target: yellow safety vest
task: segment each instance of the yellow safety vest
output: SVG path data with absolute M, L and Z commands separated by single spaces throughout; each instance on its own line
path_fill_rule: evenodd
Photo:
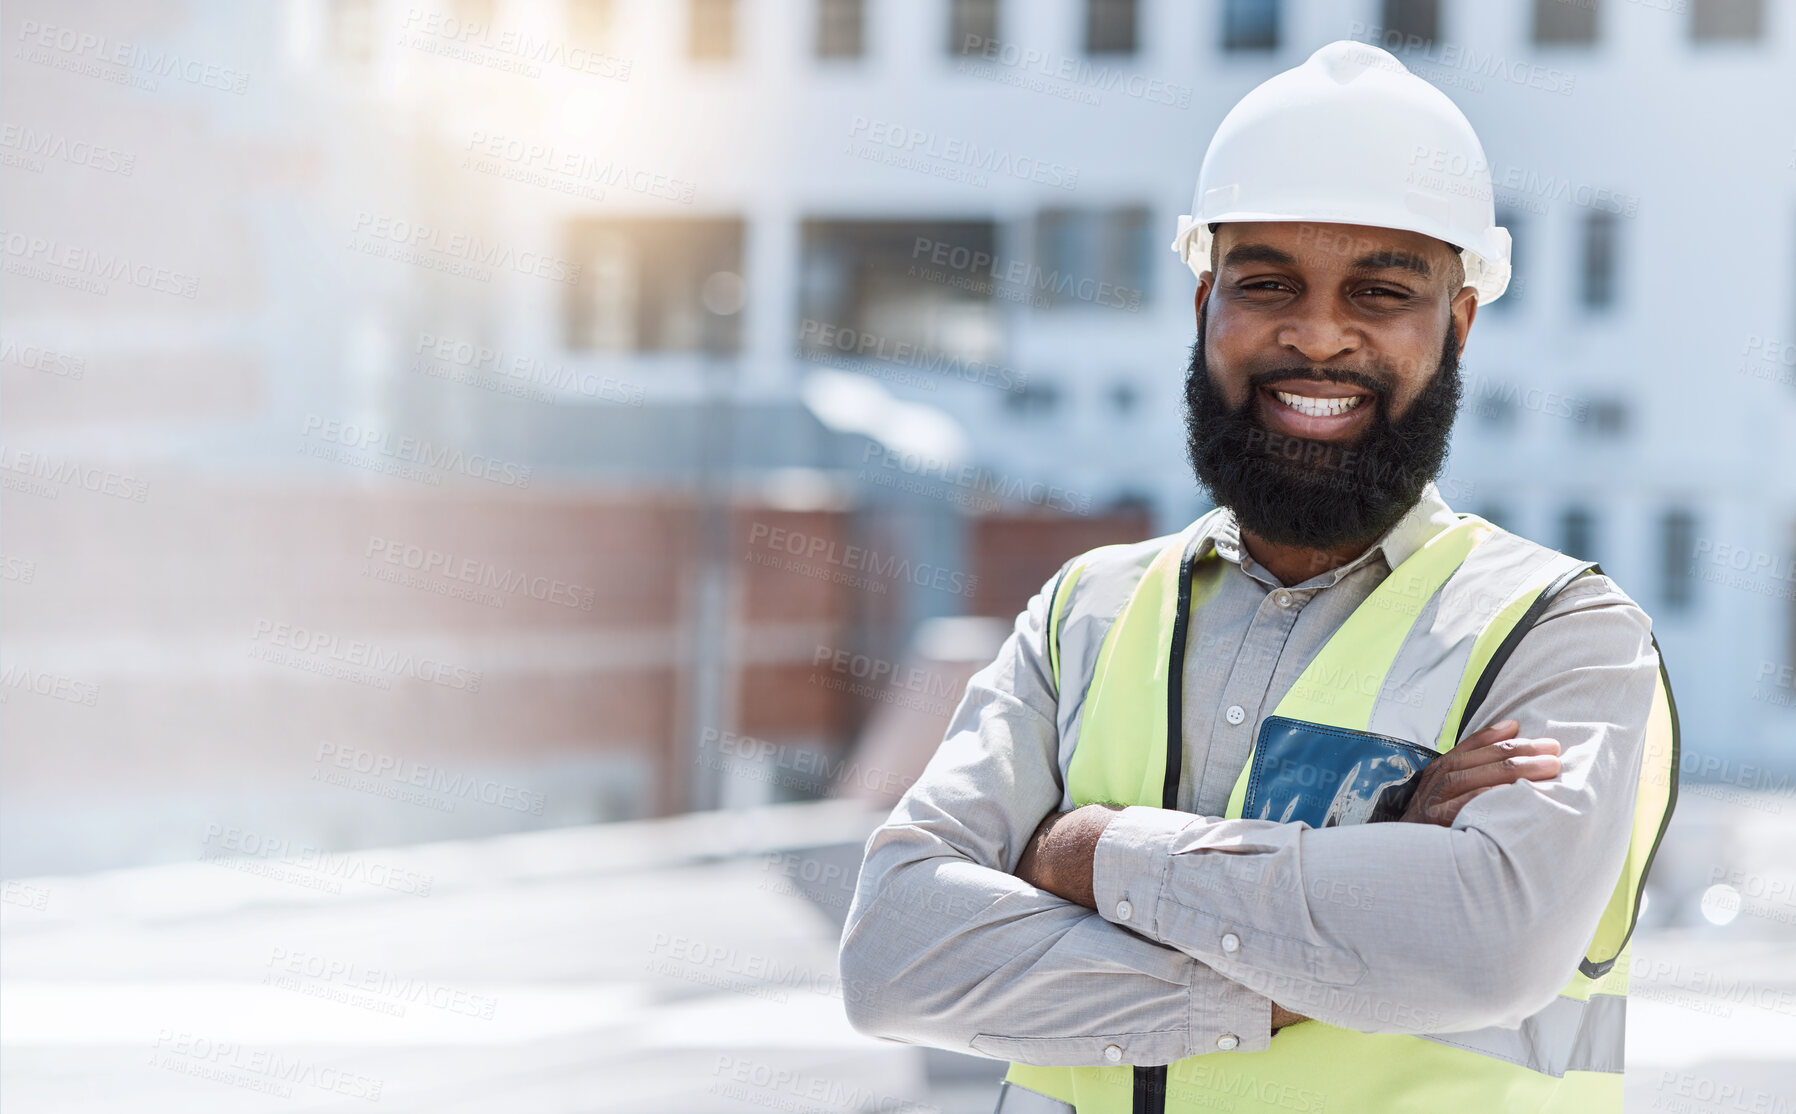
M 1265 1052 L 1211 1052 L 1161 1066 L 1009 1066 L 999 1107 L 1003 1114 L 1148 1114 L 1226 1109 L 1237 1112 L 1485 1111 L 1620 1112 L 1628 946 L 1645 877 L 1675 802 L 1678 744 L 1676 712 L 1662 658 L 1646 736 L 1629 853 L 1582 962 L 1553 1002 L 1518 1028 L 1432 1035 L 1368 1034 L 1312 1020 L 1281 1030 Z M 1515 644 L 1565 582 L 1600 567 L 1570 558 L 1463 513 L 1392 572 L 1327 641 L 1275 709 L 1276 718 L 1364 733 L 1450 750 Z M 1099 801 L 1176 808 L 1182 754 L 1180 696 L 1193 577 L 1207 516 L 1164 544 L 1103 547 L 1070 562 L 1056 581 L 1050 606 L 1049 655 L 1059 699 L 1066 808 Z M 1268 816 L 1250 809 L 1252 756 L 1231 793 L 1227 816 Z M 1395 678 L 1424 680 L 1405 689 Z

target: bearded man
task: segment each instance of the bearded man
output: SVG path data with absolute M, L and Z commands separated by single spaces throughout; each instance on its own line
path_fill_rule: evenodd
M 1030 602 L 995 660 L 972 679 L 941 747 L 869 843 L 839 952 L 850 1022 L 864 1033 L 1011 1061 L 997 1104 L 1005 1114 L 1194 1111 L 1620 1111 L 1628 941 L 1645 875 L 1675 797 L 1676 715 L 1648 615 L 1598 568 L 1448 508 L 1435 485 L 1460 399 L 1459 363 L 1479 306 L 1508 282 L 1509 235 L 1494 224 L 1484 152 L 1453 102 L 1377 48 L 1340 41 L 1248 94 L 1219 126 L 1174 246 L 1197 274 L 1196 328 L 1186 380 L 1189 463 L 1218 506 L 1177 534 L 1074 556 Z M 1422 189 L 1408 171 L 1420 148 L 1468 168 L 1472 188 Z

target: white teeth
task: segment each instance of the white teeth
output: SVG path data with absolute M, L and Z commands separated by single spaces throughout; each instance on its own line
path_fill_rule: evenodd
M 1362 401 L 1364 396 L 1354 396 L 1346 398 L 1314 398 L 1281 391 L 1275 391 L 1275 396 L 1286 405 L 1308 416 L 1320 417 L 1341 414 L 1354 408 Z

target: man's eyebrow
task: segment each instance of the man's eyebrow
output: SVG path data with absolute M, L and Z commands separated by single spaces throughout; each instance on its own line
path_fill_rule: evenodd
M 1393 269 L 1405 270 L 1424 278 L 1431 277 L 1433 269 L 1424 257 L 1410 251 L 1385 249 L 1363 254 L 1352 262 L 1349 269 L 1355 271 L 1369 271 Z M 1296 266 L 1298 261 L 1295 256 L 1269 244 L 1259 243 L 1241 243 L 1230 248 L 1221 259 L 1224 267 L 1259 263 L 1280 266 Z
M 1294 266 L 1297 261 L 1295 257 L 1282 250 L 1267 244 L 1259 243 L 1243 243 L 1231 247 L 1223 256 L 1222 263 L 1224 267 L 1256 263 L 1286 266 Z
M 1397 250 L 1381 250 L 1365 254 L 1354 260 L 1349 269 L 1355 271 L 1367 271 L 1391 269 L 1405 270 L 1424 278 L 1431 277 L 1432 271 L 1427 259 L 1412 252 Z

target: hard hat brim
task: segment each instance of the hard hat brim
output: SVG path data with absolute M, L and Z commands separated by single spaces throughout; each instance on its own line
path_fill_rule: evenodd
M 1178 217 L 1177 233 L 1170 247 L 1199 278 L 1208 271 L 1209 254 L 1213 237 L 1209 224 L 1236 222 L 1273 222 L 1306 221 L 1314 223 L 1340 223 L 1318 220 L 1314 217 L 1275 213 L 1231 212 L 1204 221 L 1185 213 Z M 1459 254 L 1465 274 L 1465 285 L 1475 288 L 1480 306 L 1486 305 L 1501 296 L 1508 287 L 1511 275 L 1508 259 L 1509 235 L 1508 230 L 1496 225 L 1490 230 L 1493 238 L 1500 237 L 1502 241 L 1496 267 L 1480 252 L 1470 247 L 1460 246 Z M 1420 229 L 1402 229 L 1428 234 Z

